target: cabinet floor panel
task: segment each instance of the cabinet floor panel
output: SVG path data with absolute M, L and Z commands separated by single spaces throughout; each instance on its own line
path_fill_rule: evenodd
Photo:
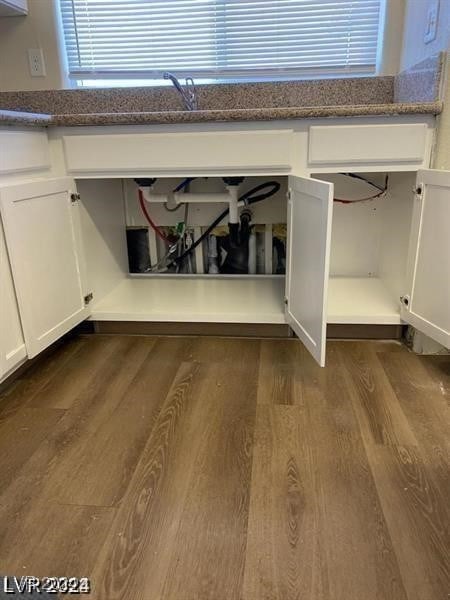
M 108 295 L 92 307 L 91 319 L 113 321 L 150 321 L 197 322 L 249 323 L 285 323 L 284 308 L 285 278 L 237 279 L 166 279 L 158 278 L 141 279 L 130 278 L 123 281 Z
M 400 324 L 399 300 L 385 286 L 382 280 L 378 278 L 362 278 L 332 277 L 329 282 L 327 323 L 379 324 Z

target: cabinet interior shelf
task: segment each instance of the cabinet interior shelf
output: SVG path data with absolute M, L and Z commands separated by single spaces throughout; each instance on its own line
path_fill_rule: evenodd
M 378 324 L 400 324 L 400 303 L 393 293 L 385 285 L 382 279 L 375 277 L 360 278 L 356 277 L 332 277 L 329 282 L 328 297 L 328 323 Z
M 167 321 L 186 322 L 263 323 L 284 323 L 284 279 L 247 279 L 221 279 L 129 278 L 124 280 L 100 302 L 93 306 L 91 320 Z
M 285 278 L 246 278 L 237 279 L 203 278 L 199 279 L 181 278 L 140 278 L 128 277 L 92 308 L 91 320 L 129 321 L 153 321 L 247 323 L 263 323 L 280 324 L 285 323 L 284 312 Z M 341 323 L 400 324 L 398 302 L 379 278 L 354 278 L 341 277 L 329 279 L 328 323 Z

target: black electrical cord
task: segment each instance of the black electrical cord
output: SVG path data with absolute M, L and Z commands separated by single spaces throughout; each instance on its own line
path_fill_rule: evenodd
M 239 202 L 243 202 L 247 205 L 250 205 L 270 197 L 279 191 L 280 187 L 279 183 L 275 181 L 269 181 L 259 185 L 240 196 L 238 200 Z M 168 266 L 175 264 L 185 259 L 210 233 L 223 219 L 229 212 L 229 207 L 227 207 L 211 224 L 199 238 L 193 242 L 193 244 L 183 253 L 179 256 L 173 259 L 173 260 Z M 257 193 L 269 187 L 270 187 L 269 191 L 259 194 Z M 255 193 L 259 195 L 254 196 Z
M 381 186 L 378 184 L 369 180 L 366 178 L 358 174 L 354 173 L 338 173 L 341 175 L 361 180 L 381 191 L 385 191 L 385 187 Z
M 350 204 L 372 200 L 373 200 L 382 196 L 385 194 L 388 188 L 388 175 L 385 176 L 385 180 L 384 187 L 371 181 L 364 177 L 354 173 L 338 173 L 341 175 L 350 177 L 358 179 L 363 181 L 378 190 L 378 193 L 367 197 L 355 199 L 350 199 L 334 198 L 334 202 L 345 204 Z

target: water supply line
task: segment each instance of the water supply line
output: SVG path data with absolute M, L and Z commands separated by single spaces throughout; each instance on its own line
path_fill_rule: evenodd
M 244 193 L 238 198 L 238 206 L 248 206 L 262 201 L 274 195 L 280 190 L 280 186 L 279 182 L 271 180 L 258 185 Z M 185 254 L 180 257 L 176 258 L 174 262 L 184 259 L 187 254 L 191 252 L 208 237 L 213 230 L 228 214 L 228 208 L 221 213 L 215 219 L 207 228 L 194 242 L 191 247 L 187 250 Z

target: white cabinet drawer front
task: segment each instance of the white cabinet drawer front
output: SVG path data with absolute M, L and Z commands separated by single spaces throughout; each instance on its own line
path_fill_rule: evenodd
M 67 168 L 71 173 L 129 171 L 177 171 L 190 169 L 206 171 L 235 168 L 240 169 L 271 169 L 290 170 L 291 163 L 292 131 L 282 131 L 173 133 L 73 135 L 63 136 Z
M 333 126 L 311 126 L 309 138 L 309 163 L 313 165 L 329 164 L 405 162 L 422 163 L 426 154 L 427 138 L 427 125 L 423 123 L 412 124 Z
M 0 173 L 8 173 L 46 169 L 50 167 L 50 162 L 49 147 L 47 133 L 42 131 L 32 132 L 25 132 L 13 131 L 0 131 Z

